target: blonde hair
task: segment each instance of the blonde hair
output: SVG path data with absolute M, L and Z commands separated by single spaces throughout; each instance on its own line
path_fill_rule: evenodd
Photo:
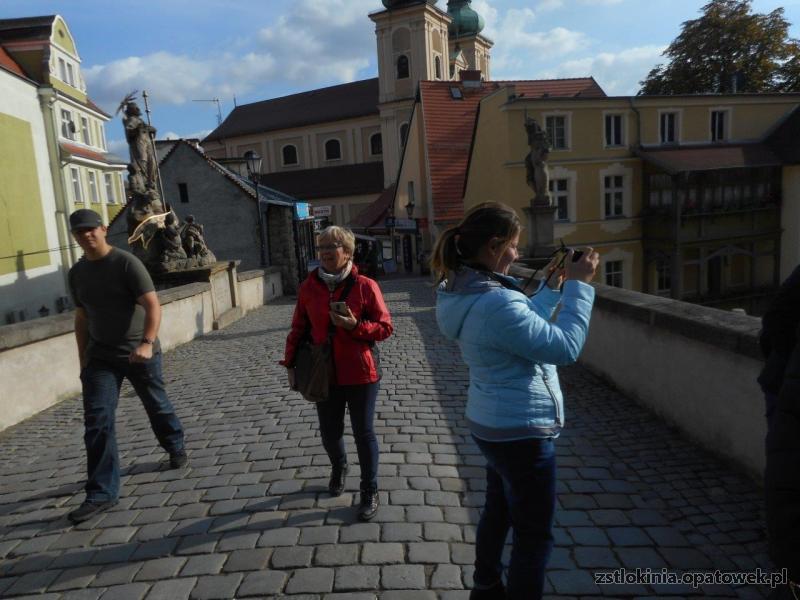
M 438 283 L 447 277 L 448 271 L 456 271 L 464 261 L 474 260 L 481 248 L 494 237 L 498 238 L 507 245 L 522 229 L 521 223 L 514 209 L 501 203 L 489 202 L 476 206 L 468 212 L 459 224 L 450 227 L 441 233 L 434 246 L 430 263 L 432 271 Z
M 318 235 L 318 243 L 324 239 L 332 241 L 341 244 L 342 248 L 351 256 L 355 253 L 355 237 L 351 230 L 346 228 L 334 225 L 331 225 L 322 230 Z

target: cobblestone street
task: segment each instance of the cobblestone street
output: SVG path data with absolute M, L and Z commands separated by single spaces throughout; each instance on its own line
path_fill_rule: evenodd
M 71 399 L 0 435 L 0 597 L 35 597 L 41 600 L 163 600 L 291 597 L 295 600 L 467 600 L 472 572 L 474 534 L 484 487 L 483 460 L 468 435 L 463 416 L 467 374 L 455 346 L 440 336 L 434 319 L 432 290 L 425 280 L 396 279 L 382 284 L 395 323 L 395 334 L 380 346 L 384 374 L 375 421 L 381 450 L 380 481 L 382 507 L 373 523 L 357 522 L 358 468 L 351 468 L 346 492 L 336 499 L 327 496 L 328 461 L 319 440 L 314 407 L 286 388 L 284 370 L 279 364 L 294 302 L 286 298 L 250 313 L 229 328 L 197 339 L 166 354 L 164 367 L 169 393 L 185 426 L 190 463 L 184 470 L 168 471 L 140 403 L 126 382 L 116 419 L 123 472 L 121 501 L 113 510 L 73 528 L 65 515 L 83 500 L 84 461 L 81 400 Z M 755 484 L 703 451 L 579 366 L 561 370 L 567 410 L 566 432 L 558 441 L 559 487 L 555 550 L 547 572 L 550 597 L 766 597 L 767 587 L 595 585 L 593 573 L 621 568 L 742 571 L 769 570 L 760 491 Z M 352 438 L 347 437 L 351 464 L 358 465 Z

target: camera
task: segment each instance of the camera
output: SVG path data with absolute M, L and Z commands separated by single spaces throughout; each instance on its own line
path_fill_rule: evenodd
M 563 242 L 562 245 L 557 252 L 561 255 L 559 259 L 557 264 L 557 268 L 563 268 L 568 253 L 571 248 L 563 245 Z M 572 249 L 574 253 L 573 252 L 572 262 L 576 262 L 583 256 L 584 252 L 581 250 L 576 249 Z

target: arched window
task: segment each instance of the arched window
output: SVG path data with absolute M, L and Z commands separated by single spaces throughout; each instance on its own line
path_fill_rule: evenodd
M 336 160 L 341 159 L 341 145 L 339 140 L 334 138 L 329 140 L 325 142 L 325 160 Z
M 397 79 L 404 79 L 409 77 L 409 61 L 407 55 L 400 55 L 397 60 Z
M 441 60 L 439 56 L 435 56 L 434 61 L 434 77 L 437 81 L 442 79 L 442 75 Z
M 382 154 L 382 138 L 381 133 L 375 133 L 370 136 L 370 154 L 374 156 Z
M 404 147 L 405 145 L 408 133 L 408 123 L 403 123 L 400 128 L 400 137 L 401 147 Z
M 283 166 L 297 165 L 299 161 L 298 158 L 298 154 L 296 146 L 292 144 L 289 144 L 282 147 L 282 162 Z

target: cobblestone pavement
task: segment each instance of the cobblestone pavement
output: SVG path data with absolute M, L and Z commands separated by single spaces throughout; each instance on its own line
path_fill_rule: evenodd
M 327 496 L 328 463 L 318 438 L 314 407 L 286 389 L 279 361 L 292 309 L 292 301 L 282 300 L 251 313 L 226 330 L 204 336 L 169 353 L 165 359 L 168 389 L 187 430 L 190 467 L 177 471 L 166 470 L 142 407 L 126 383 L 118 412 L 119 445 L 124 471 L 121 503 L 111 511 L 73 528 L 64 515 L 81 502 L 84 467 L 80 401 L 68 401 L 0 435 L 0 596 L 71 600 L 263 598 L 290 597 L 296 600 L 466 600 L 472 571 L 474 531 L 484 487 L 483 461 L 469 437 L 463 419 L 466 373 L 455 347 L 441 338 L 434 322 L 432 290 L 421 280 L 396 280 L 383 284 L 397 333 L 382 345 L 384 376 L 376 419 L 381 452 L 380 481 L 382 507 L 374 523 L 356 522 L 358 471 L 352 468 L 346 491 L 339 499 Z M 743 571 L 767 568 L 760 491 L 753 485 L 578 366 L 562 371 L 568 410 L 567 430 L 559 442 L 559 492 L 555 550 L 549 566 L 548 591 L 554 598 L 711 595 L 761 599 L 766 591 L 758 587 L 595 586 L 592 572 L 622 568 Z M 357 462 L 351 438 L 347 438 L 352 464 Z

